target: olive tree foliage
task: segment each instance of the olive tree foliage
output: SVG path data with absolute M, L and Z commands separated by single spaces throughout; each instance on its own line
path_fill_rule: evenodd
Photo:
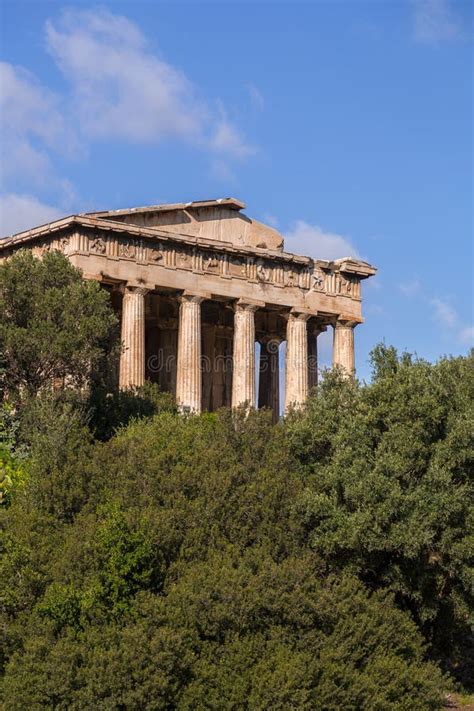
M 397 609 L 392 593 L 372 591 L 350 571 L 331 571 L 326 560 L 305 541 L 306 532 L 295 505 L 305 494 L 307 482 L 289 445 L 286 425 L 272 426 L 269 413 L 222 413 L 184 417 L 166 409 L 153 417 L 131 422 L 107 442 L 93 442 L 79 417 L 66 417 L 53 431 L 43 425 L 31 443 L 32 471 L 27 484 L 4 512 L 5 550 L 0 571 L 4 583 L 3 602 L 6 625 L 3 695 L 6 708 L 57 709 L 292 709 L 439 709 L 446 681 L 433 663 L 426 660 L 425 642 L 408 614 Z M 61 441 L 60 454 L 52 443 Z
M 374 352 L 374 382 L 365 386 L 329 372 L 306 408 L 274 426 L 267 411 L 178 416 L 169 400 L 138 399 L 137 417 L 130 419 L 130 400 L 123 407 L 123 426 L 108 432 L 106 416 L 94 425 L 85 405 L 51 396 L 36 397 L 22 417 L 20 436 L 29 449 L 28 476 L 0 514 L 4 532 L 0 571 L 4 626 L 2 695 L 7 709 L 295 709 L 399 711 L 439 710 L 455 676 L 468 686 L 472 603 L 472 357 L 447 359 L 432 366 L 381 346 Z
M 394 348 L 379 346 L 373 351 L 374 381 L 366 387 L 342 380 L 339 374 L 333 372 L 323 382 L 319 395 L 311 400 L 305 413 L 287 424 L 289 441 L 306 481 L 305 487 L 295 504 L 296 514 L 305 530 L 305 541 L 326 560 L 332 570 L 351 571 L 371 589 L 390 589 L 401 608 L 409 611 L 430 643 L 433 655 L 466 683 L 473 685 L 474 560 L 474 355 L 442 360 L 435 365 L 404 355 L 399 358 Z
M 58 251 L 47 252 L 41 259 L 35 257 L 30 250 L 21 250 L 0 265 L 0 387 L 11 397 L 20 394 L 33 394 L 56 379 L 66 379 L 71 386 L 82 386 L 87 382 L 94 368 L 109 347 L 116 323 L 116 319 L 110 306 L 108 294 L 95 282 L 83 280 L 80 271 L 73 267 L 64 255 Z

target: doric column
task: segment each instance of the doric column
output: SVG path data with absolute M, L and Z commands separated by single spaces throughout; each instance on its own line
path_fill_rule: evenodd
M 240 301 L 235 304 L 234 321 L 233 364 L 232 391 L 232 407 L 235 408 L 246 403 L 250 407 L 255 407 L 256 394 L 255 389 L 255 319 L 254 315 L 259 305 L 251 303 Z
M 123 348 L 120 359 L 119 385 L 122 390 L 143 385 L 145 381 L 145 295 L 148 290 L 138 287 L 127 287 L 123 295 L 122 310 L 121 338 Z
M 308 350 L 307 321 L 310 315 L 306 313 L 296 312 L 288 314 L 287 328 L 286 370 L 285 387 L 285 409 L 286 413 L 291 407 L 300 407 L 305 403 L 308 393 Z
M 258 404 L 259 408 L 265 407 L 271 409 L 273 422 L 277 422 L 279 418 L 279 349 L 280 339 L 274 336 L 269 336 L 261 340 L 260 345 L 259 391 Z
M 185 293 L 180 297 L 177 366 L 176 399 L 179 407 L 184 412 L 200 413 L 202 406 L 201 342 L 201 303 L 205 297 L 194 294 Z
M 333 366 L 341 366 L 348 375 L 353 376 L 355 371 L 354 336 L 354 328 L 358 322 L 340 318 L 334 323 L 333 350 Z
M 308 330 L 308 391 L 311 392 L 311 390 L 317 386 L 318 382 L 318 354 L 317 339 L 320 333 L 326 331 L 326 326 L 318 323 L 309 325 Z

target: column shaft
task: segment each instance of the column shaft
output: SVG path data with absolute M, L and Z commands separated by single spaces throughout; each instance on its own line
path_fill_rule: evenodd
M 271 409 L 273 422 L 278 422 L 279 416 L 279 339 L 271 339 L 269 338 L 262 341 L 260 345 L 259 391 L 258 404 L 259 408 L 265 407 Z
M 235 307 L 234 322 L 233 367 L 232 390 L 232 408 L 245 404 L 249 407 L 255 407 L 256 394 L 255 389 L 255 324 L 254 315 L 257 308 L 255 305 L 246 303 L 237 303 Z
M 145 380 L 145 298 L 146 290 L 138 288 L 127 288 L 123 297 L 122 312 L 121 338 L 123 346 L 120 361 L 119 385 L 122 390 L 143 385 Z
M 356 324 L 354 322 L 338 320 L 334 325 L 333 348 L 333 366 L 340 366 L 348 375 L 353 376 L 355 371 L 354 336 L 354 328 Z
M 305 402 L 308 394 L 308 347 L 307 324 L 308 315 L 300 313 L 292 313 L 288 315 L 287 328 L 286 372 L 285 387 L 285 411 L 287 411 L 292 407 L 300 408 Z
M 317 340 L 320 333 L 326 330 L 326 326 L 318 324 L 308 328 L 308 390 L 309 392 L 318 385 L 318 345 Z
M 179 408 L 183 411 L 197 413 L 201 412 L 202 402 L 201 344 L 201 304 L 203 297 L 186 294 L 180 297 L 177 369 L 176 398 Z

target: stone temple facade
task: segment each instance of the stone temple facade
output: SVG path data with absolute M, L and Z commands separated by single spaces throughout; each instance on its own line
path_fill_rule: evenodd
M 82 270 L 84 278 L 99 281 L 111 294 L 112 304 L 120 316 L 123 347 L 120 362 L 119 384 L 122 389 L 142 385 L 147 378 L 158 383 L 162 389 L 173 392 L 183 411 L 195 412 L 245 404 L 270 408 L 276 420 L 281 408 L 300 407 L 317 381 L 317 336 L 329 327 L 333 328 L 333 362 L 351 375 L 354 371 L 354 327 L 363 322 L 361 310 L 361 281 L 375 274 L 374 266 L 351 257 L 329 261 L 284 252 L 283 237 L 274 229 L 244 215 L 241 201 L 228 198 L 73 215 L 20 233 L 0 241 L 0 260 L 21 248 L 30 248 L 38 256 L 51 249 L 61 250 L 75 266 Z M 279 403 L 279 345 L 286 340 L 285 377 L 285 403 Z M 260 344 L 260 364 L 255 363 L 256 342 Z

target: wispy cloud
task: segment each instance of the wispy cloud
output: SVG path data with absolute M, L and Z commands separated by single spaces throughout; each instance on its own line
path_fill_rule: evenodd
M 129 139 L 133 141 L 156 141 L 168 136 L 195 138 L 201 133 L 206 111 L 196 98 L 194 87 L 180 71 L 148 51 L 145 39 L 136 25 L 125 18 L 106 11 L 81 11 L 71 10 L 64 12 L 59 21 L 46 23 L 47 47 L 69 83 L 75 108 L 83 132 L 92 137 Z
M 71 157 L 76 153 L 79 145 L 75 132 L 68 127 L 61 105 L 61 97 L 53 92 L 36 80 L 34 76 L 22 68 L 2 61 L 0 65 L 0 125 L 2 136 L 0 161 L 3 181 L 14 179 L 36 182 L 51 181 L 54 175 L 51 157 L 51 152 Z
M 263 111 L 265 105 L 265 101 L 263 96 L 259 89 L 253 84 L 249 82 L 246 86 L 253 107 L 259 111 Z
M 357 250 L 348 238 L 335 233 L 327 232 L 317 225 L 312 225 L 302 220 L 298 220 L 293 225 L 285 237 L 285 247 L 287 250 L 307 255 L 315 258 L 331 260 L 344 257 L 359 257 Z
M 433 321 L 444 326 L 449 331 L 453 334 L 457 341 L 464 344 L 474 344 L 474 326 L 463 323 L 456 309 L 448 302 L 439 298 L 432 298 L 429 302 L 433 310 L 432 317 Z
M 412 297 L 419 293 L 421 289 L 421 283 L 418 278 L 414 278 L 410 280 L 399 284 L 398 287 L 401 292 L 407 297 Z
M 44 224 L 59 218 L 65 214 L 60 208 L 49 205 L 42 202 L 32 195 L 8 194 L 0 196 L 0 236 L 5 236 L 39 225 Z
M 170 138 L 188 141 L 195 145 L 238 158 L 249 156 L 253 151 L 239 129 L 229 121 L 219 102 L 215 111 L 180 68 L 167 61 L 150 49 L 146 38 L 137 25 L 126 18 L 104 10 L 74 10 L 65 11 L 57 21 L 49 21 L 46 26 L 47 46 L 69 84 L 72 100 L 81 130 L 88 138 L 107 140 L 119 139 L 135 142 L 157 143 Z
M 241 159 L 251 155 L 255 153 L 255 148 L 249 145 L 245 140 L 241 133 L 227 118 L 223 113 L 217 124 L 216 129 L 210 144 L 213 149 L 219 152 Z
M 455 3 L 448 0 L 414 0 L 414 37 L 416 41 L 429 44 L 436 44 L 445 41 L 453 41 L 464 37 L 465 32 L 463 19 L 460 12 L 457 11 Z
M 448 303 L 438 298 L 435 298 L 430 301 L 434 311 L 433 319 L 450 328 L 453 328 L 458 323 L 458 316 L 455 309 Z
M 419 278 L 416 277 L 404 283 L 398 284 L 399 289 L 403 295 L 410 299 L 416 298 L 427 305 L 431 311 L 431 319 L 437 324 L 443 327 L 444 333 L 449 334 L 449 338 L 454 338 L 457 342 L 465 344 L 473 341 L 474 327 L 470 326 L 466 326 L 455 307 L 448 300 L 428 295 L 425 288 Z
M 2 233 L 17 231 L 45 219 L 47 215 L 57 216 L 55 205 L 71 210 L 71 195 L 77 200 L 73 186 L 58 171 L 58 159 L 71 159 L 84 159 L 98 142 L 158 143 L 171 140 L 187 143 L 208 156 L 211 172 L 223 182 L 234 180 L 233 164 L 244 161 L 256 152 L 221 101 L 203 96 L 201 89 L 190 80 L 179 67 L 166 60 L 151 48 L 145 35 L 137 25 L 125 17 L 106 10 L 84 10 L 70 9 L 45 24 L 46 47 L 66 80 L 66 89 L 61 93 L 52 91 L 24 68 L 0 62 L 0 127 L 2 138 L 0 149 L 1 190 L 4 194 Z M 16 220 L 14 207 L 18 208 Z

